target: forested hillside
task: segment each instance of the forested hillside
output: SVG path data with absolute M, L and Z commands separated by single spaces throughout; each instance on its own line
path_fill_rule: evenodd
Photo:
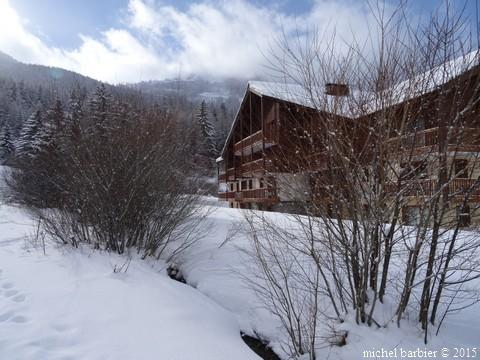
M 71 118 L 74 111 L 84 111 L 87 104 L 91 102 L 95 92 L 100 86 L 104 86 L 104 90 L 116 99 L 139 109 L 155 106 L 164 110 L 175 111 L 177 120 L 192 130 L 191 144 L 202 173 L 207 176 L 213 172 L 213 161 L 218 154 L 229 128 L 243 91 L 243 82 L 236 80 L 217 82 L 197 78 L 144 82 L 136 84 L 109 85 L 64 69 L 22 63 L 5 54 L 0 53 L 0 154 L 3 162 L 9 162 L 16 152 L 21 152 L 27 141 L 33 141 L 32 136 L 32 124 L 40 128 L 46 121 L 47 114 L 54 108 L 58 100 L 67 118 Z

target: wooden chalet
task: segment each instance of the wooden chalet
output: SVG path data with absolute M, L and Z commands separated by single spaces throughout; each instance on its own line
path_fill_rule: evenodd
M 308 187 L 308 175 L 296 173 L 294 168 L 290 166 L 283 155 L 291 149 L 290 134 L 296 118 L 303 119 L 316 111 L 308 101 L 308 97 L 300 86 L 265 82 L 250 81 L 220 157 L 217 161 L 218 165 L 218 178 L 220 186 L 219 199 L 229 201 L 231 207 L 241 208 L 274 209 L 279 205 L 309 200 Z M 298 191 L 292 192 L 290 186 L 282 188 L 281 183 L 297 184 Z
M 335 112 L 321 111 L 312 101 L 317 95 L 308 94 L 301 86 L 292 84 L 250 81 L 218 161 L 219 200 L 229 201 L 230 207 L 285 211 L 295 211 L 295 204 L 313 201 L 328 201 L 328 195 L 318 198 L 320 192 L 315 186 L 316 180 L 325 172 L 332 173 L 332 166 L 329 162 L 329 149 L 323 146 L 322 137 L 326 135 L 318 118 L 327 118 L 340 124 L 339 129 L 352 138 L 352 146 L 361 148 L 370 122 L 374 121 L 383 113 L 372 106 L 367 113 L 356 116 L 342 108 L 342 99 L 348 99 L 351 90 L 345 84 L 327 84 L 321 90 L 322 102 L 335 104 Z M 414 153 L 408 156 L 408 167 L 427 153 L 446 154 L 437 158 L 450 166 L 454 172 L 439 176 L 435 170 L 439 163 L 427 166 L 419 166 L 413 170 L 419 181 L 404 191 L 406 202 L 402 212 L 402 218 L 409 223 L 417 221 L 422 200 L 438 190 L 438 182 L 448 182 L 447 186 L 441 190 L 449 193 L 460 202 L 463 193 L 472 189 L 480 175 L 479 160 L 474 161 L 480 154 L 480 102 L 474 100 L 480 94 L 478 57 L 476 53 L 474 61 L 465 68 L 451 72 L 439 82 L 432 84 L 426 83 L 421 93 L 410 94 L 402 89 L 408 86 L 407 82 L 397 85 L 394 91 L 398 93 L 398 101 L 388 110 L 396 112 L 388 138 L 376 140 L 384 142 L 399 173 L 403 171 L 407 150 Z M 458 108 L 469 108 L 456 128 L 452 128 L 450 118 L 458 115 Z M 472 209 L 480 206 L 480 191 L 476 188 L 470 199 Z M 466 226 L 470 221 L 469 206 L 462 206 Z M 395 197 L 395 181 L 392 176 L 391 193 Z M 367 155 L 364 159 L 366 168 L 370 159 Z M 330 183 L 334 184 L 339 180 L 332 177 Z M 453 203 L 451 212 L 458 211 Z M 300 166 L 298 159 L 306 159 Z M 301 132 L 308 132 L 307 137 Z

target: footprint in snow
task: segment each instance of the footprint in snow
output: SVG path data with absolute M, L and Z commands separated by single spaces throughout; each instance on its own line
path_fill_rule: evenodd
M 30 320 L 25 316 L 21 315 L 17 315 L 16 311 L 10 310 L 1 314 L 0 315 L 0 323 L 6 322 L 7 321 L 20 324 L 28 322 Z
M 6 282 L 1 285 L 0 290 L 0 295 L 8 299 L 9 299 L 15 303 L 19 304 L 25 301 L 26 297 L 24 294 L 19 293 L 19 291 L 14 288 L 14 284 L 11 282 Z M 12 311 L 8 311 L 0 315 L 0 323 L 9 320 L 15 323 L 25 323 L 29 319 L 24 316 L 18 315 Z
M 5 292 L 4 296 L 8 298 L 14 296 L 18 294 L 18 291 L 13 289 L 11 290 L 9 290 L 5 291 Z
M 12 311 L 7 311 L 7 312 L 0 314 L 0 323 L 3 322 L 7 321 L 8 320 L 14 316 L 16 314 Z
M 13 283 L 7 282 L 8 283 L 4 283 L 2 286 L 3 289 L 9 289 L 13 287 Z
M 0 291 L 0 295 L 4 294 L 3 295 L 4 297 L 9 298 L 15 302 L 19 303 L 25 301 L 26 297 L 25 295 L 21 294 L 20 295 L 18 290 L 14 289 L 14 284 L 10 282 L 6 282 L 1 286 Z
M 18 303 L 23 302 L 25 300 L 26 296 L 21 294 L 19 295 L 18 295 L 14 297 L 13 298 L 12 300 Z

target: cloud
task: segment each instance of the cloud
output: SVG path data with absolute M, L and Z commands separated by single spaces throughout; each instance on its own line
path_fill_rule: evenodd
M 115 83 L 169 78 L 194 74 L 213 77 L 232 77 L 251 78 L 265 72 L 265 56 L 271 48 L 275 51 L 275 39 L 283 33 L 292 38 L 309 28 L 333 28 L 336 24 L 336 32 L 340 37 L 351 38 L 355 27 L 357 35 L 367 31 L 362 15 L 367 13 L 357 2 L 315 1 L 308 13 L 297 17 L 284 13 L 277 8 L 254 5 L 246 0 L 235 0 L 225 1 L 201 0 L 193 2 L 184 10 L 152 0 L 130 0 L 123 27 L 107 29 L 97 39 L 79 34 L 82 41 L 78 48 L 71 50 L 48 46 L 38 37 L 27 30 L 23 19 L 16 13 L 7 0 L 0 0 L 0 22 L 5 30 L 0 33 L 0 49 L 21 61 L 61 67 L 102 80 Z

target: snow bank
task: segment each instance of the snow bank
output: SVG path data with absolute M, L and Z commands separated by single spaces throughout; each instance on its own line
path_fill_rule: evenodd
M 171 280 L 165 274 L 165 264 L 132 259 L 127 273 L 114 273 L 113 269 L 125 264 L 125 258 L 98 252 L 48 246 L 44 256 L 41 248 L 33 249 L 24 236 L 34 230 L 32 222 L 27 215 L 15 208 L 0 206 L 0 359 L 49 360 L 83 359 L 142 360 L 154 359 L 171 360 L 190 360 L 259 359 L 244 343 L 239 336 L 240 329 L 237 321 L 232 314 L 193 288 Z

